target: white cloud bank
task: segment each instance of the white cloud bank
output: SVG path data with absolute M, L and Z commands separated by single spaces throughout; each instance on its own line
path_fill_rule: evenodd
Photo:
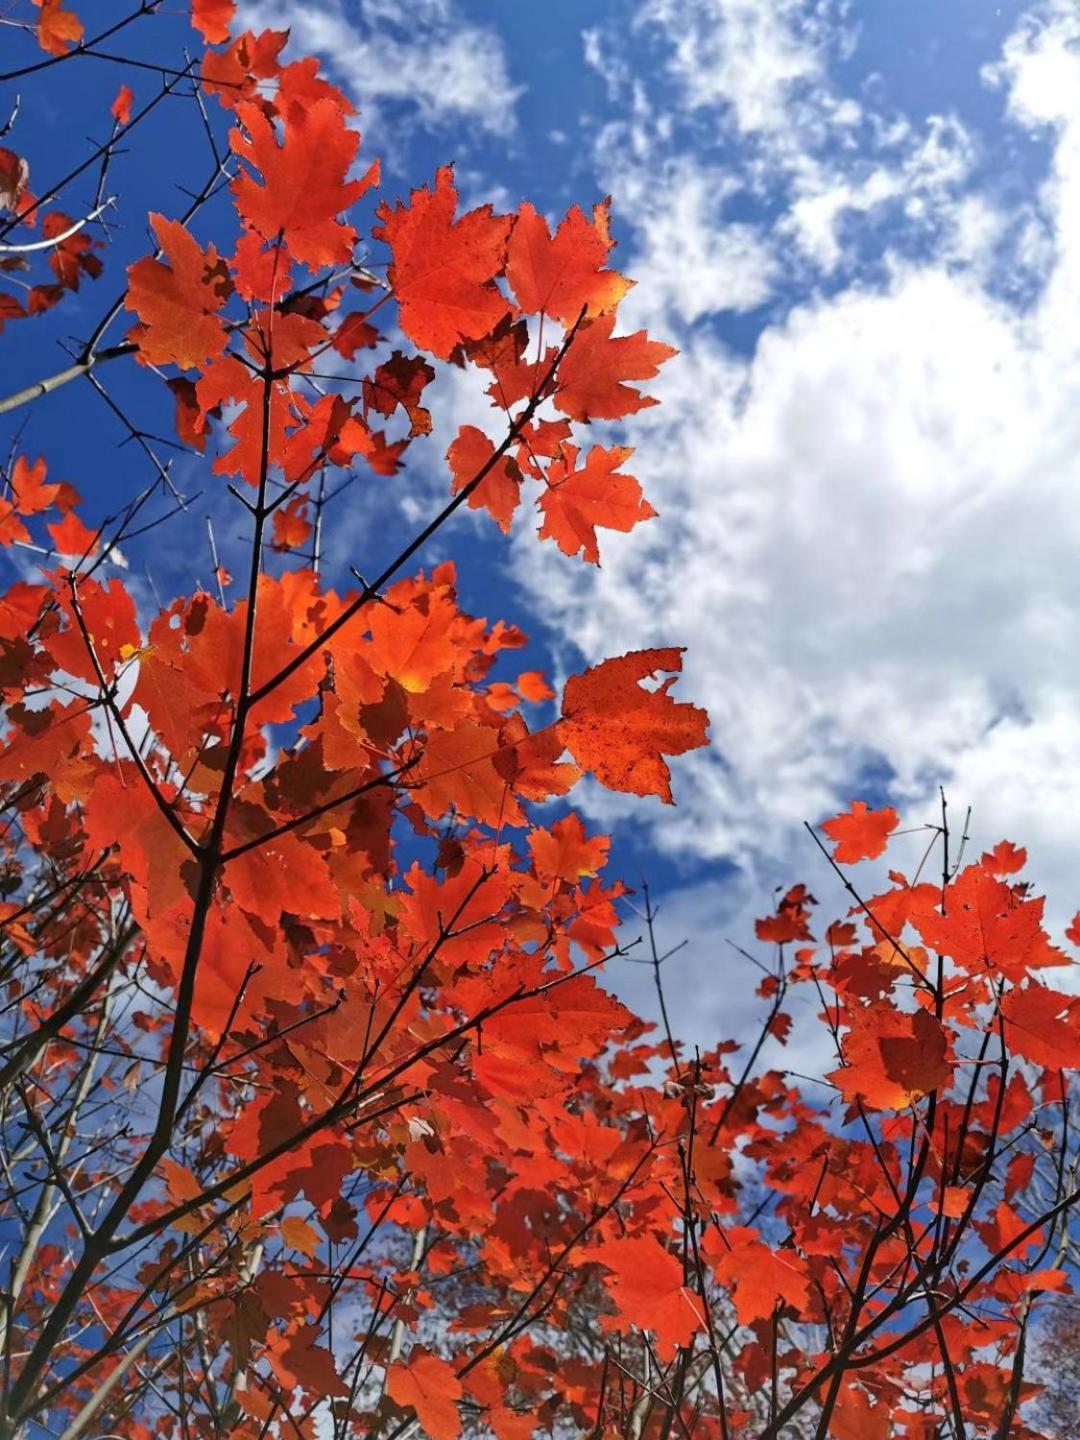
M 1036 213 L 1007 213 L 974 191 L 939 212 L 944 222 L 922 256 L 887 251 L 875 282 L 852 280 L 836 294 L 809 298 L 765 329 L 749 361 L 733 355 L 699 318 L 747 293 L 747 251 L 756 247 L 763 287 L 784 276 L 784 236 L 811 236 L 807 185 L 844 187 L 851 206 L 853 161 L 818 156 L 816 133 L 801 167 L 783 116 L 836 116 L 842 104 L 827 88 L 820 34 L 768 28 L 803 12 L 793 0 L 759 8 L 734 0 L 647 5 L 649 21 L 734 17 L 739 64 L 718 46 L 698 51 L 713 69 L 693 72 L 681 37 L 672 52 L 691 107 L 715 105 L 745 130 L 778 136 L 793 180 L 789 207 L 768 232 L 738 235 L 732 260 L 704 205 L 695 210 L 692 162 L 670 167 L 669 195 L 688 196 L 667 232 L 655 201 L 635 193 L 632 161 L 614 188 L 619 215 L 636 225 L 637 251 L 622 259 L 639 280 L 633 319 L 684 346 L 655 389 L 663 404 L 634 418 L 635 464 L 661 519 L 602 546 L 603 570 L 586 574 L 532 543 L 516 552 L 520 577 L 589 661 L 630 648 L 678 643 L 688 646 L 682 693 L 711 711 L 713 751 L 679 763 L 676 812 L 652 811 L 654 840 L 668 850 L 735 861 L 737 881 L 672 897 L 704 949 L 685 972 L 698 1023 L 730 1033 L 721 989 L 710 1013 L 703 986 L 733 964 L 720 950 L 724 933 L 744 942 L 776 879 L 807 878 L 835 914 L 843 898 L 801 828 L 864 795 L 867 774 L 891 776 L 889 791 L 910 824 L 938 818 L 937 783 L 945 783 L 954 814 L 972 804 L 977 847 L 1006 836 L 1027 845 L 1058 922 L 1080 905 L 1080 96 L 1080 20 L 1071 6 L 1050 7 L 1023 21 L 986 79 L 1002 88 L 1013 124 L 1051 136 L 1054 162 Z M 1022 307 L 1002 298 L 1002 266 L 1042 268 L 1038 300 Z M 903 196 L 917 194 L 920 142 L 909 131 L 881 172 L 904 177 Z M 922 189 L 943 196 L 967 171 L 956 159 L 958 125 L 946 159 L 924 160 L 924 172 L 950 176 Z M 830 222 L 807 248 L 828 271 L 836 232 Z M 642 812 L 597 794 L 597 814 L 609 819 Z M 752 15 L 768 8 L 772 17 L 756 40 Z M 1013 243 L 989 265 L 988 250 L 1007 234 Z M 755 71 L 754 43 L 768 48 Z

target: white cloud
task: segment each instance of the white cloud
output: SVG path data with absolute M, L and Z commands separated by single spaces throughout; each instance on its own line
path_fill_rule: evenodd
M 620 213 L 632 217 L 637 239 L 633 269 L 647 279 L 647 294 L 635 295 L 624 313 L 630 324 L 642 305 L 654 322 L 663 313 L 684 324 L 724 311 L 748 312 L 769 299 L 778 270 L 772 247 L 756 226 L 724 220 L 724 205 L 741 187 L 732 175 L 680 157 L 643 167 L 623 159 L 614 131 L 608 137 L 603 165 L 604 183 L 617 195 Z
M 860 796 L 868 774 L 890 777 L 893 795 L 912 824 L 935 819 L 938 781 L 944 781 L 955 811 L 973 804 L 978 847 L 1006 836 L 1028 845 L 1059 922 L 1080 903 L 1074 812 L 1080 770 L 1080 670 L 1075 659 L 1080 623 L 1080 405 L 1080 342 L 1076 337 L 1080 271 L 1080 19 L 1059 8 L 1019 27 L 995 75 L 1007 89 L 1014 124 L 1051 127 L 1055 157 L 1039 215 L 1007 212 L 971 191 L 922 258 L 885 251 L 886 278 L 809 298 L 765 329 L 750 360 L 735 357 L 709 330 L 670 334 L 684 349 L 654 389 L 664 404 L 634 418 L 635 470 L 661 514 L 651 525 L 602 545 L 603 570 L 584 573 L 544 547 L 521 546 L 518 572 L 589 660 L 645 645 L 687 644 L 684 692 L 712 712 L 714 751 L 679 764 L 676 812 L 650 811 L 655 839 L 670 851 L 731 858 L 742 868 L 742 893 L 758 896 L 776 877 L 821 879 L 820 860 L 799 828 Z M 1045 277 L 1040 297 L 1026 308 L 1008 303 L 985 285 L 985 257 L 1004 229 L 1022 230 Z M 967 160 L 905 142 L 900 174 L 966 173 Z M 653 289 L 651 211 L 640 213 L 639 308 Z M 681 312 L 673 282 L 660 264 L 654 312 L 668 321 Z M 621 802 L 604 799 L 596 808 L 610 818 L 623 813 Z M 746 904 L 740 940 L 761 906 Z
M 780 229 L 794 236 L 806 255 L 825 273 L 833 272 L 846 256 L 838 231 L 842 222 L 856 216 L 867 217 L 893 204 L 916 231 L 952 226 L 957 255 L 975 260 L 998 236 L 1000 227 L 994 224 L 994 214 L 984 202 L 979 219 L 969 212 L 964 221 L 956 216 L 957 189 L 967 180 L 974 157 L 972 139 L 955 117 L 932 116 L 927 120 L 924 138 L 915 142 L 909 129 L 902 132 L 908 148 L 897 162 L 885 163 L 875 159 L 854 165 L 836 159 L 820 162 L 805 158 L 798 171 L 791 208 Z
M 366 129 L 379 132 L 379 143 L 385 145 L 388 138 L 381 133 L 380 112 L 389 102 L 412 107 L 420 123 L 430 128 L 465 120 L 493 134 L 506 135 L 515 130 L 515 103 L 522 90 L 511 82 L 505 51 L 495 30 L 466 21 L 453 0 L 415 0 L 405 9 L 374 0 L 347 5 L 341 0 L 248 0 L 242 5 L 241 24 L 254 30 L 290 28 L 295 53 L 318 55 L 333 78 L 343 86 L 360 111 Z
M 638 26 L 659 28 L 673 42 L 668 68 L 681 85 L 689 104 L 695 108 L 729 107 L 742 134 L 782 134 L 790 128 L 792 104 L 824 80 L 828 43 L 844 42 L 835 5 L 808 6 L 801 0 L 647 0 L 638 13 Z
M 604 81 L 609 98 L 613 100 L 631 83 L 631 71 L 629 66 L 606 41 L 605 35 L 601 28 L 594 26 L 582 30 L 582 50 L 585 63 L 599 74 Z

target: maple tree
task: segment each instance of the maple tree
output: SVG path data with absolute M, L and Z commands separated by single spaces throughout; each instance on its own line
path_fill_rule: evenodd
M 189 18 L 204 48 L 150 91 L 134 63 L 110 106 L 111 139 L 36 196 L 26 155 L 0 149 L 1 315 L 13 336 L 110 271 L 96 205 L 74 218 L 57 205 L 72 178 L 111 158 L 162 97 L 186 98 L 205 127 L 213 174 L 181 216 L 150 215 L 155 252 L 136 261 L 71 364 L 0 401 L 14 415 L 85 380 L 105 395 L 154 470 L 151 484 L 102 524 L 44 458 L 15 449 L 4 473 L 0 542 L 19 565 L 0 601 L 2 932 L 0 1435 L 167 1437 L 558 1435 L 872 1439 L 1039 1435 L 1037 1390 L 1024 1365 L 1040 1301 L 1071 1291 L 1069 1216 L 1077 1197 L 1069 1072 L 1080 1066 L 1080 1002 L 1056 970 L 1069 964 L 1020 874 L 1027 857 L 1009 842 L 962 866 L 945 818 L 930 830 L 941 879 L 892 872 L 884 892 L 866 896 L 846 870 L 886 854 L 900 817 L 861 802 L 822 826 L 852 907 L 813 939 L 813 896 L 793 885 L 757 925 L 765 1016 L 757 1042 L 689 1054 L 667 1027 L 662 953 L 648 896 L 640 916 L 658 994 L 660 1030 L 633 1016 L 603 984 L 603 969 L 626 957 L 625 886 L 605 874 L 611 845 L 558 805 L 584 773 L 615 792 L 673 800 L 669 760 L 706 744 L 707 716 L 673 692 L 683 657 L 675 646 L 607 658 L 553 690 L 540 671 L 513 669 L 522 632 L 466 613 L 453 564 L 422 553 L 465 507 L 503 533 L 533 500 L 539 541 L 596 564 L 605 538 L 653 518 L 624 446 L 588 443 L 583 427 L 635 414 L 670 347 L 615 328 L 629 281 L 612 268 L 608 202 L 550 224 L 527 202 L 512 214 L 463 208 L 449 167 L 399 201 L 383 195 L 346 98 L 276 32 L 237 33 L 233 0 L 193 0 Z M 168 394 L 178 441 L 248 523 L 246 573 L 234 581 L 215 560 L 211 586 L 152 603 L 123 575 L 124 546 L 186 516 L 155 439 L 111 401 L 100 371 L 119 361 Z M 407 453 L 435 429 L 425 394 L 444 365 L 462 366 L 486 388 L 493 422 L 445 437 L 444 501 L 401 547 L 341 589 L 324 572 L 320 539 L 338 475 L 404 482 Z M 162 8 L 147 0 L 93 34 L 60 0 L 32 0 L 25 28 L 41 51 L 5 79 L 87 60 Z M 815 1082 L 761 1063 L 766 1041 L 788 1037 L 793 986 L 817 997 L 838 1064 Z M 214 240 L 192 229 L 219 202 Z

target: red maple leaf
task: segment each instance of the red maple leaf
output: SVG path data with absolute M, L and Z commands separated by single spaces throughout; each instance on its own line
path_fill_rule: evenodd
M 387 1377 L 387 1390 L 392 1399 L 402 1406 L 412 1408 L 425 1432 L 435 1440 L 456 1440 L 461 1433 L 462 1426 L 456 1403 L 463 1395 L 462 1384 L 452 1367 L 445 1361 L 418 1345 L 412 1351 L 407 1362 L 390 1366 Z
M 134 97 L 131 88 L 123 83 L 119 88 L 116 96 L 110 108 L 110 112 L 119 126 L 127 126 L 131 116 L 131 109 Z
M 569 326 L 583 313 L 592 316 L 614 310 L 633 283 L 604 267 L 613 244 L 609 234 L 610 199 L 595 207 L 591 223 L 577 205 L 571 208 L 552 238 L 546 220 L 526 201 L 519 209 L 509 241 L 506 273 L 520 308 L 528 314 L 542 313 Z
M 742 1227 L 709 1232 L 705 1249 L 714 1263 L 714 1271 L 718 1279 L 732 1287 L 736 1312 L 739 1322 L 746 1325 L 771 1318 L 778 1304 L 786 1305 L 799 1314 L 805 1309 L 810 1291 L 810 1281 L 806 1261 L 790 1251 L 774 1250 L 760 1240 L 757 1231 Z
M 704 1325 L 700 1301 L 686 1285 L 681 1264 L 651 1234 L 608 1241 L 597 1253 L 583 1252 L 581 1260 L 595 1259 L 609 1272 L 604 1285 L 615 1310 L 614 1327 L 624 1331 L 634 1327 L 652 1332 L 656 1337 L 656 1350 L 661 1359 L 670 1360 L 680 1345 L 686 1345 Z
M 375 161 L 360 180 L 346 180 L 360 144 L 360 133 L 346 124 L 347 108 L 340 100 L 322 96 L 309 104 L 286 109 L 281 144 L 262 108 L 244 101 L 236 110 L 239 126 L 230 133 L 231 149 L 259 173 L 261 181 L 247 171 L 232 183 L 238 212 L 245 223 L 270 243 L 280 239 L 293 259 L 312 268 L 349 262 L 355 240 L 355 230 L 337 218 L 379 180 L 379 163 Z
M 437 171 L 435 186 L 414 189 L 408 204 L 382 205 L 378 211 L 379 227 L 373 233 L 390 247 L 392 258 L 387 277 L 398 302 L 400 329 L 418 346 L 445 361 L 462 340 L 477 339 L 491 332 L 508 311 L 508 304 L 493 282 L 505 267 L 506 245 L 513 219 L 495 215 L 488 204 L 455 220 L 458 197 L 450 167 Z
M 546 472 L 546 487 L 538 502 L 546 518 L 539 532 L 541 537 L 554 539 L 563 553 L 572 556 L 581 552 L 585 561 L 599 565 L 599 558 L 596 527 L 627 533 L 642 521 L 656 516 L 656 512 L 644 499 L 638 482 L 632 476 L 617 472 L 633 452 L 629 447 L 592 448 L 584 465 L 577 470 L 578 447 L 564 443 L 558 457 L 550 462 Z

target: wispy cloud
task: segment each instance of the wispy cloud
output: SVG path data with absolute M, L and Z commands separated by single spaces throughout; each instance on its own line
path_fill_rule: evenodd
M 511 81 L 507 56 L 498 34 L 492 28 L 470 22 L 452 0 L 415 0 L 405 7 L 376 0 L 251 0 L 241 6 L 241 22 L 252 29 L 290 29 L 297 53 L 316 55 L 362 110 L 365 124 L 384 148 L 390 137 L 381 132 L 390 113 L 398 124 L 412 121 L 431 129 L 465 121 L 492 135 L 509 135 L 516 126 L 516 101 L 522 90 Z
M 637 12 L 636 27 L 658 29 L 669 42 L 668 70 L 677 79 L 688 107 L 705 110 L 728 109 L 742 135 L 782 137 L 790 133 L 793 112 L 807 111 L 806 102 L 819 113 L 830 50 L 846 49 L 851 39 L 842 22 L 844 7 L 830 2 L 811 6 L 799 0 L 647 0 Z M 809 114 L 799 116 L 806 125 Z
M 960 195 L 978 157 L 973 137 L 955 114 L 929 114 L 916 123 L 902 114 L 875 110 L 862 92 L 850 93 L 835 82 L 832 66 L 849 59 L 857 37 L 841 0 L 643 0 L 631 28 L 637 44 L 651 42 L 663 85 L 646 84 L 647 67 L 629 62 L 625 26 L 594 27 L 584 34 L 586 61 L 605 78 L 610 96 L 624 111 L 605 123 L 596 149 L 601 178 L 632 204 L 636 172 L 642 199 L 651 194 L 650 215 L 676 208 L 696 186 L 713 194 L 713 202 L 687 217 L 716 263 L 695 266 L 695 276 L 709 275 L 717 302 L 724 294 L 714 277 L 725 270 L 734 296 L 767 292 L 776 277 L 767 257 L 781 246 L 789 277 L 811 283 L 863 259 L 860 242 L 871 225 L 888 234 L 893 250 L 921 251 L 929 241 L 951 245 L 957 255 L 982 254 L 999 239 L 985 214 L 959 208 Z M 767 226 L 732 225 L 717 203 L 736 196 L 753 199 L 769 217 Z M 667 290 L 662 259 L 646 244 L 642 259 L 660 271 L 659 292 Z M 756 286 L 745 287 L 746 256 L 752 248 L 757 256 Z M 685 226 L 680 226 L 682 248 L 690 249 Z M 751 308 L 715 303 L 713 310 Z

